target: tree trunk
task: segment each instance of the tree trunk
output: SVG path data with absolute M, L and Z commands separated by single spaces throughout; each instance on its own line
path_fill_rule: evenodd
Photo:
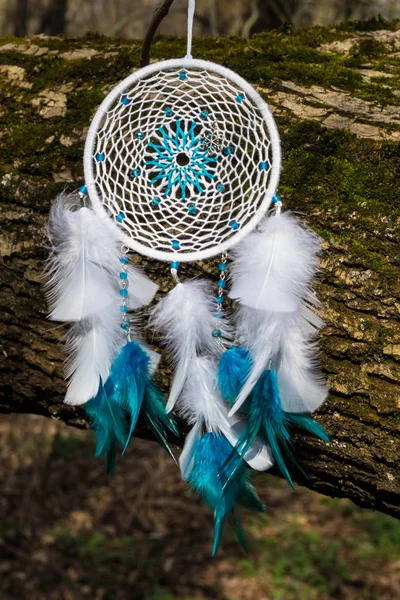
M 286 206 L 301 213 L 325 240 L 319 289 L 327 325 L 321 337 L 323 364 L 332 392 L 317 416 L 333 438 L 329 445 L 298 435 L 296 442 L 301 464 L 311 479 L 299 481 L 320 492 L 334 496 L 344 496 L 365 507 L 372 507 L 398 517 L 400 513 L 399 446 L 399 368 L 400 352 L 398 267 L 400 96 L 397 73 L 400 54 L 399 25 L 376 21 L 356 26 L 353 22 L 333 29 L 316 28 L 288 34 L 270 32 L 247 39 L 194 40 L 194 56 L 225 64 L 252 82 L 272 106 L 282 138 L 283 166 L 280 192 Z M 48 251 L 44 227 L 50 204 L 57 192 L 81 186 L 83 144 L 90 119 L 106 92 L 138 66 L 140 42 L 108 40 L 94 35 L 77 40 L 41 37 L 30 40 L 6 39 L 0 47 L 0 67 L 3 121 L 0 170 L 1 228 L 1 342 L 0 365 L 1 411 L 34 413 L 61 420 L 70 425 L 85 426 L 82 412 L 62 403 L 64 391 L 61 339 L 63 330 L 46 320 L 46 308 L 41 286 L 41 270 Z M 152 50 L 153 60 L 184 55 L 185 41 L 168 39 L 155 42 Z M 149 275 L 161 285 L 161 294 L 172 286 L 167 265 L 140 259 Z M 215 278 L 217 261 L 182 267 L 182 277 L 204 274 Z M 162 373 L 166 383 L 169 373 L 165 367 Z

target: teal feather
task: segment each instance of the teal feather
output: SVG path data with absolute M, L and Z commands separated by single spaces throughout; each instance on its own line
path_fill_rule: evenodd
M 218 384 L 223 397 L 232 405 L 235 401 L 248 377 L 251 371 L 253 364 L 249 350 L 236 346 L 228 349 L 221 355 L 218 371 Z
M 114 473 L 116 446 L 117 443 L 124 446 L 128 430 L 128 425 L 125 410 L 117 403 L 116 403 L 107 396 L 107 387 L 100 383 L 98 394 L 84 405 L 88 418 L 96 437 L 96 448 L 95 455 L 98 457 L 105 457 L 107 473 L 112 474 Z
M 205 433 L 195 445 L 193 449 L 193 467 L 188 478 L 189 484 L 196 493 L 202 496 L 205 501 L 214 512 L 214 536 L 212 553 L 213 557 L 217 552 L 221 542 L 224 525 L 228 516 L 233 517 L 235 529 L 241 544 L 245 547 L 243 531 L 240 527 L 233 512 L 235 503 L 238 502 L 254 510 L 264 511 L 265 507 L 259 499 L 249 481 L 249 473 L 243 460 L 240 460 L 240 465 L 237 469 L 228 489 L 224 492 L 224 483 L 229 474 L 227 467 L 233 448 L 223 435 L 216 433 Z
M 294 490 L 294 485 L 287 465 L 287 461 L 304 474 L 297 462 L 292 450 L 292 443 L 290 429 L 294 424 L 302 427 L 314 435 L 325 441 L 330 440 L 324 428 L 307 415 L 298 415 L 284 412 L 281 406 L 277 374 L 272 370 L 265 370 L 260 377 L 251 394 L 248 409 L 248 427 L 244 435 L 245 441 L 242 439 L 237 450 L 242 456 L 254 440 L 259 435 L 270 448 L 277 465 L 282 474 Z
M 150 358 L 140 345 L 135 342 L 128 342 L 121 350 L 111 368 L 110 375 L 104 385 L 100 385 L 97 396 L 84 405 L 96 437 L 96 456 L 106 456 L 107 472 L 113 473 L 115 464 L 116 444 L 122 445 L 122 455 L 127 447 L 136 426 L 139 414 L 143 417 L 146 424 L 161 444 L 175 460 L 167 441 L 165 429 L 168 429 L 178 436 L 178 432 L 172 417 L 166 414 L 162 395 L 150 376 L 149 370 Z
M 176 460 L 167 441 L 166 434 L 167 429 L 179 438 L 179 432 L 171 415 L 166 413 L 164 399 L 163 395 L 154 382 L 150 379 L 146 389 L 143 401 L 142 410 L 145 422 L 148 428 L 158 440 L 174 461 L 176 464 Z
M 112 383 L 113 389 L 111 399 L 116 403 L 122 406 L 127 412 L 129 416 L 130 426 L 125 442 L 123 453 L 125 452 L 136 425 L 141 408 L 145 392 L 150 380 L 149 373 L 149 368 L 150 358 L 137 342 L 126 342 L 115 360 L 111 368 L 109 379 Z

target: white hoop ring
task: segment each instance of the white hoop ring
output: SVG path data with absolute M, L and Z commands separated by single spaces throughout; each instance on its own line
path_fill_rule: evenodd
M 253 87 L 239 75 L 229 69 L 215 63 L 186 57 L 186 58 L 168 60 L 155 63 L 136 71 L 119 83 L 105 98 L 95 114 L 90 126 L 86 140 L 84 152 L 84 165 L 85 185 L 94 210 L 108 225 L 121 242 L 134 251 L 144 256 L 163 261 L 171 261 L 190 262 L 205 260 L 227 251 L 239 242 L 257 226 L 267 211 L 276 192 L 279 181 L 281 166 L 281 151 L 279 134 L 273 117 L 267 104 Z M 109 216 L 97 192 L 93 162 L 93 156 L 98 130 L 104 116 L 119 96 L 134 83 L 160 71 L 176 68 L 191 68 L 202 69 L 216 73 L 238 85 L 245 92 L 258 108 L 262 117 L 266 124 L 269 132 L 272 152 L 272 162 L 269 182 L 264 199 L 251 219 L 229 239 L 223 243 L 200 251 L 182 253 L 161 251 L 144 245 L 134 240 L 120 229 Z

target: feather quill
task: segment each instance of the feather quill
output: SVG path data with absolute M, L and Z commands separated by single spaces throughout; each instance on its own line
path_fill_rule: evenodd
M 215 328 L 219 328 L 224 338 L 230 337 L 227 326 L 215 317 L 215 308 L 212 290 L 208 282 L 201 280 L 193 280 L 184 283 L 180 283 L 152 309 L 149 325 L 164 334 L 167 349 L 175 364 L 175 368 L 169 397 L 166 409 L 169 413 L 174 407 L 185 385 L 189 370 L 196 356 L 203 354 L 211 356 L 218 356 L 220 350 L 211 334 Z

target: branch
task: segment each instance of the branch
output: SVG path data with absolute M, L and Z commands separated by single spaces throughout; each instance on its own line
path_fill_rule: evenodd
M 157 30 L 163 19 L 167 16 L 172 5 L 175 0 L 165 0 L 163 4 L 156 10 L 154 16 L 146 33 L 144 38 L 142 47 L 140 55 L 140 68 L 144 67 L 148 65 L 150 61 L 150 49 L 152 41 Z

